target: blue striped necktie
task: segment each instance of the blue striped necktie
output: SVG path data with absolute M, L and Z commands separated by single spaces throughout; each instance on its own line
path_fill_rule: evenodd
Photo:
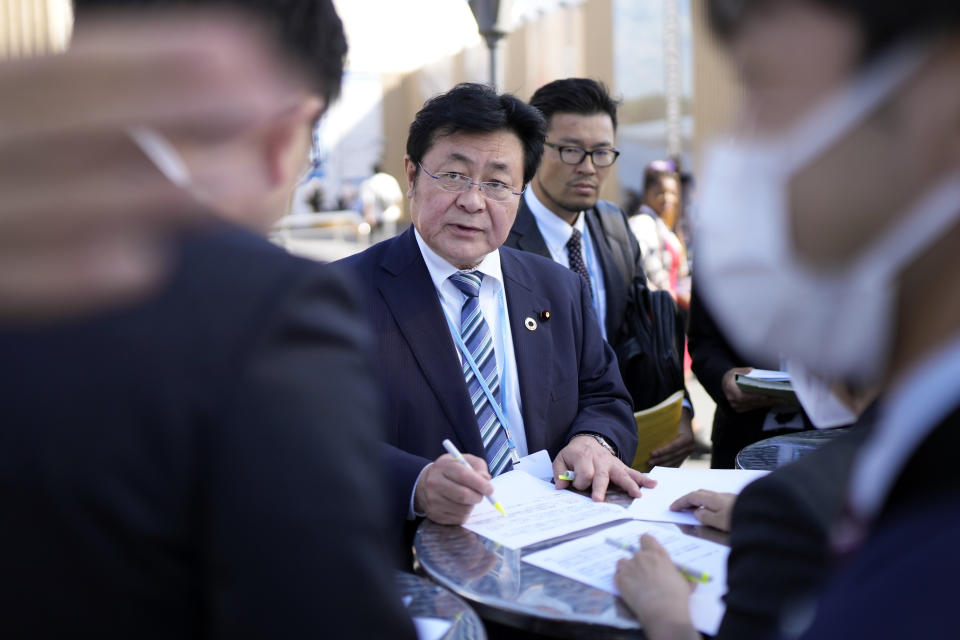
M 461 311 L 460 336 L 495 399 L 500 388 L 492 335 L 480 309 L 478 298 L 483 274 L 478 272 L 458 272 L 450 276 L 450 281 L 466 296 Z M 468 362 L 464 356 L 462 370 L 479 427 L 490 474 L 494 477 L 512 468 L 509 445 L 506 430 L 502 425 Z

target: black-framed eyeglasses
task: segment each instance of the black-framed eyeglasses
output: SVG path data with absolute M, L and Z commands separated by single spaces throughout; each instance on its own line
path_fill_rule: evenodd
M 589 151 L 577 146 L 558 145 L 553 143 L 545 142 L 545 145 L 558 151 L 561 161 L 566 164 L 571 165 L 579 165 L 589 155 L 594 165 L 601 168 L 611 166 L 616 160 L 620 154 L 619 150 L 612 148 L 602 148 Z
M 438 186 L 445 191 L 456 193 L 461 193 L 465 192 L 475 185 L 477 186 L 484 197 L 492 201 L 503 202 L 507 200 L 512 196 L 521 196 L 522 192 L 513 191 L 513 187 L 499 181 L 477 182 L 466 176 L 455 172 L 442 172 L 435 175 L 424 169 L 421 163 L 417 164 L 425 174 L 437 181 Z

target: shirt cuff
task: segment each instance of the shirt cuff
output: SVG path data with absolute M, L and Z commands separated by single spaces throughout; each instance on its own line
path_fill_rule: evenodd
M 410 497 L 407 520 L 414 520 L 418 517 L 425 517 L 426 513 L 419 513 L 415 511 L 414 506 L 416 489 L 422 476 L 425 472 L 433 463 L 431 462 L 423 468 L 416 478 Z

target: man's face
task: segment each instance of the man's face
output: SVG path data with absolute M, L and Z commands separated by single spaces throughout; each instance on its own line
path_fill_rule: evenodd
M 421 170 L 408 156 L 405 162 L 412 223 L 429 247 L 448 262 L 459 268 L 472 267 L 503 244 L 514 222 L 520 197 L 511 194 L 505 202 L 489 201 L 475 185 L 462 193 L 449 192 L 440 188 L 439 183 Z M 512 131 L 503 130 L 490 133 L 457 133 L 437 139 L 420 162 L 429 174 L 458 173 L 476 182 L 501 182 L 519 193 L 523 185 L 523 150 L 521 140 Z
M 786 187 L 791 234 L 797 254 L 810 264 L 826 268 L 846 264 L 885 233 L 950 168 L 944 131 L 951 130 L 950 117 L 937 111 L 957 99 L 956 85 L 934 55 L 925 62 L 912 77 L 850 128 L 828 143 L 814 160 L 794 171 Z M 744 85 L 744 108 L 737 133 L 747 138 L 773 136 L 788 132 L 820 103 L 859 78 L 862 38 L 856 24 L 849 18 L 809 0 L 773 3 L 770 9 L 754 17 L 734 39 L 731 52 Z
M 576 165 L 569 165 L 561 162 L 559 150 L 547 145 L 538 171 L 533 181 L 535 192 L 543 204 L 556 214 L 569 222 L 575 220 L 576 214 L 595 205 L 598 199 L 600 190 L 609 172 L 611 167 L 596 167 L 589 155 Z M 614 148 L 614 128 L 610 116 L 605 113 L 586 115 L 559 112 L 552 115 L 546 137 L 548 143 L 559 146 L 576 146 L 588 151 Z
M 732 43 L 733 58 L 744 89 L 744 101 L 740 124 L 745 133 L 762 135 L 782 132 L 806 113 L 819 101 L 844 85 L 855 71 L 856 58 L 861 45 L 856 26 L 849 19 L 807 0 L 776 2 L 747 22 Z

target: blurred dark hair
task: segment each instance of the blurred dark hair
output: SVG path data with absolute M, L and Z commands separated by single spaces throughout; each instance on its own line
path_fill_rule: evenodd
M 542 156 L 546 127 L 543 117 L 539 112 L 511 94 L 498 94 L 488 86 L 475 83 L 462 83 L 445 93 L 430 98 L 419 111 L 410 126 L 406 148 L 406 152 L 413 162 L 420 163 L 437 139 L 460 132 L 471 133 L 485 133 L 508 130 L 517 135 L 521 142 L 524 156 L 523 177 L 524 184 L 528 183 L 535 174 Z
M 331 0 L 74 0 L 75 11 L 79 19 L 102 10 L 165 9 L 191 8 L 237 10 L 247 14 L 270 31 L 273 42 L 293 63 L 297 64 L 314 89 L 330 104 L 340 93 L 347 45 L 342 23 Z
M 537 89 L 530 99 L 530 104 L 541 111 L 549 124 L 552 117 L 556 112 L 589 115 L 604 113 L 610 116 L 615 131 L 617 127 L 617 109 L 621 102 L 612 98 L 604 84 L 590 78 L 568 78 L 553 81 Z
M 670 177 L 676 179 L 679 187 L 680 181 L 680 177 L 673 162 L 668 160 L 655 160 L 647 165 L 644 170 L 643 179 L 642 191 L 644 195 L 648 192 L 648 189 L 657 184 L 665 177 Z
M 960 29 L 960 1 L 950 0 L 802 0 L 851 17 L 860 28 L 864 41 L 861 57 L 864 62 L 893 44 L 916 37 L 921 37 Z M 729 41 L 742 29 L 752 16 L 774 8 L 785 0 L 710 0 L 707 4 L 709 23 L 714 33 L 722 40 Z

